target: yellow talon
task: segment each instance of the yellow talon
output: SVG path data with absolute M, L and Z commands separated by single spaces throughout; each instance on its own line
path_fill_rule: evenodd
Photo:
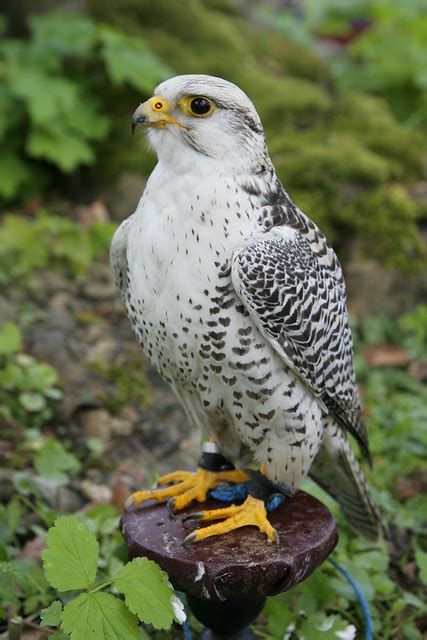
M 202 468 L 197 468 L 196 472 L 178 471 L 167 474 L 159 479 L 159 485 L 171 484 L 164 488 L 151 490 L 139 491 L 131 495 L 125 503 L 125 509 L 140 506 L 142 502 L 153 499 L 160 503 L 172 499 L 174 508 L 178 510 L 182 509 L 195 500 L 199 502 L 204 502 L 210 490 L 225 482 L 240 483 L 245 482 L 248 478 L 247 474 L 241 470 L 232 470 L 216 472 L 208 471 Z
M 184 543 L 192 542 L 196 542 L 215 535 L 220 535 L 245 526 L 256 526 L 261 532 L 265 533 L 271 542 L 279 543 L 279 536 L 268 520 L 264 502 L 249 495 L 242 505 L 205 511 L 191 515 L 203 521 L 215 520 L 225 518 L 223 522 L 206 527 L 193 532 L 185 538 Z

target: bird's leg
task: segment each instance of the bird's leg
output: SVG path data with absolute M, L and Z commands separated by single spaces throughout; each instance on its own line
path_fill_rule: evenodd
M 169 486 L 152 490 L 139 491 L 131 495 L 126 502 L 125 509 L 139 506 L 142 502 L 153 499 L 159 502 L 170 502 L 171 507 L 178 510 L 182 509 L 195 500 L 202 503 L 206 500 L 208 492 L 223 483 L 242 483 L 249 479 L 245 471 L 235 469 L 233 464 L 222 455 L 220 446 L 214 442 L 207 442 L 203 444 L 202 453 L 196 472 L 178 471 L 170 473 L 160 478 L 159 484 Z
M 249 495 L 241 505 L 193 513 L 187 516 L 186 520 L 196 519 L 204 522 L 214 520 L 222 520 L 224 521 L 194 531 L 185 538 L 184 543 L 195 542 L 213 536 L 220 535 L 245 526 L 256 526 L 262 532 L 266 534 L 269 540 L 278 544 L 279 536 L 268 520 L 267 516 L 266 503 L 272 503 L 272 498 L 279 495 L 283 498 L 291 497 L 290 491 L 283 485 L 276 485 L 269 481 L 262 472 L 249 471 Z

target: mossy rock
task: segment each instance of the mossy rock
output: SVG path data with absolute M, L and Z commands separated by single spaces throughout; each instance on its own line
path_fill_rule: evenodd
M 105 3 L 100 0 L 88 0 L 88 5 L 95 16 L 145 38 L 150 46 L 177 74 L 204 73 L 221 76 L 239 85 L 252 99 L 263 121 L 271 154 L 280 177 L 297 204 L 318 222 L 342 254 L 348 238 L 362 238 L 368 253 L 380 258 L 386 263 L 410 270 L 421 263 L 424 254 L 416 223 L 425 208 L 410 195 L 409 184 L 422 180 L 426 141 L 419 131 L 414 132 L 397 122 L 385 101 L 357 92 L 341 92 L 336 89 L 326 64 L 310 50 L 290 42 L 267 28 L 248 23 L 230 0 L 117 0 L 113 3 Z M 109 180 L 125 170 L 149 172 L 155 160 L 139 142 L 132 142 L 126 133 L 130 116 L 139 99 L 147 97 L 124 91 L 115 104 L 117 116 L 104 156 L 104 171 Z M 371 240 L 382 237 L 381 243 Z

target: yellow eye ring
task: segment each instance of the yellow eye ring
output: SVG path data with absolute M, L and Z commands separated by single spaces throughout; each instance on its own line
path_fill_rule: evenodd
M 207 97 L 203 96 L 196 96 L 186 96 L 180 100 L 180 106 L 186 115 L 202 118 L 211 116 L 217 107 L 215 103 Z

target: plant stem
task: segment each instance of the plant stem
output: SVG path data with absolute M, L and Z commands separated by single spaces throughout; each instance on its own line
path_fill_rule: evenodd
M 22 628 L 22 619 L 19 615 L 15 617 L 10 619 L 8 627 L 8 640 L 21 640 Z
M 111 579 L 106 580 L 103 582 L 102 582 L 89 591 L 89 593 L 94 593 L 100 590 L 109 585 L 113 582 L 113 578 L 109 578 Z

